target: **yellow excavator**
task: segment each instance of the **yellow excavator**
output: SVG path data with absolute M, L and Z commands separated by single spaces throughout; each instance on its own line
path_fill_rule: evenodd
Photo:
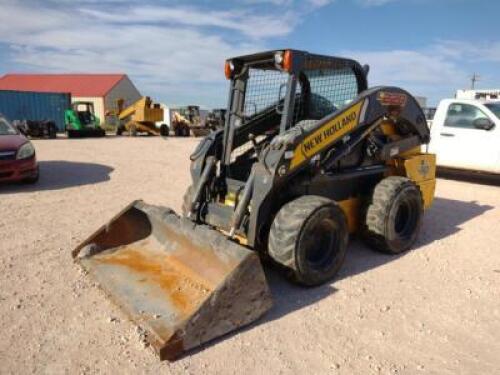
M 414 247 L 426 211 L 433 202 L 435 186 L 435 155 L 422 152 L 421 147 L 429 142 L 430 134 L 423 111 L 413 96 L 403 89 L 387 86 L 369 88 L 367 82 L 368 67 L 350 59 L 312 54 L 295 50 L 274 50 L 226 60 L 225 72 L 230 84 L 228 109 L 224 128 L 211 133 L 201 141 L 190 157 L 192 183 L 186 190 L 181 216 L 168 208 L 135 201 L 72 251 L 76 261 L 94 277 L 103 289 L 146 333 L 146 338 L 162 359 L 176 359 L 187 351 L 256 320 L 272 308 L 272 299 L 260 259 L 267 259 L 295 283 L 309 287 L 331 282 L 343 264 L 350 235 L 359 235 L 373 249 L 390 254 L 400 254 Z
M 159 104 L 155 103 L 148 97 L 143 97 L 131 105 L 127 107 L 124 106 L 125 103 L 124 99 L 117 99 L 117 113 L 115 113 L 119 121 L 116 132 L 117 135 L 122 135 L 125 131 L 131 136 L 136 136 L 140 133 L 145 133 L 151 135 L 169 136 L 169 128 L 166 123 L 162 123 L 164 119 L 164 111 Z

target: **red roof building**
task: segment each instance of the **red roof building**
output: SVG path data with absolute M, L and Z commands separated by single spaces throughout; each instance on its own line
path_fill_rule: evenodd
M 0 78 L 0 90 L 8 90 L 38 92 L 63 93 L 70 93 L 72 97 L 72 102 L 81 101 L 88 101 L 93 102 L 96 114 L 102 121 L 105 121 L 105 111 L 116 109 L 116 99 L 123 98 L 128 105 L 140 99 L 141 95 L 126 74 L 7 74 Z

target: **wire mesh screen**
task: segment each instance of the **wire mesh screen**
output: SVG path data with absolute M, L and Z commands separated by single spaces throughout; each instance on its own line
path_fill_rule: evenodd
M 357 95 L 357 80 L 352 70 L 348 68 L 344 68 L 339 70 L 334 69 L 326 70 L 314 70 L 306 72 L 311 88 L 311 94 L 310 111 L 317 117 L 321 118 L 344 106 L 353 100 Z
M 289 74 L 284 72 L 273 70 L 249 69 L 249 77 L 247 81 L 245 94 L 244 109 L 243 113 L 245 118 L 249 118 L 263 112 L 268 109 L 276 108 L 284 98 L 286 94 L 287 84 Z M 234 149 L 231 154 L 231 162 L 248 151 L 253 148 L 253 143 L 249 141 Z M 263 137 L 260 136 L 256 138 L 258 143 Z
M 346 62 L 329 59 L 323 60 L 315 58 L 306 62 L 306 68 L 298 77 L 295 96 L 294 120 L 292 126 L 297 125 L 308 128 L 313 126 L 319 120 L 343 107 L 354 99 L 358 93 L 358 85 L 356 76 L 351 66 Z M 269 109 L 283 108 L 284 100 L 286 94 L 289 73 L 274 70 L 250 69 L 249 76 L 246 86 L 243 113 L 246 120 L 258 114 L 264 113 Z M 251 142 L 246 142 L 233 150 L 231 154 L 231 162 L 253 147 Z
M 264 70 L 250 69 L 245 93 L 244 116 L 246 117 L 250 117 L 266 109 L 276 105 L 283 99 L 286 94 L 286 86 L 288 78 L 288 74 L 283 72 L 271 70 Z
M 339 65 L 338 67 L 313 69 L 304 71 L 304 75 L 300 81 L 300 86 L 302 86 L 303 95 L 297 95 L 297 100 L 295 114 L 295 124 L 300 121 L 304 121 L 319 120 L 343 107 L 354 99 L 358 93 L 358 86 L 356 76 L 352 69 L 348 66 Z

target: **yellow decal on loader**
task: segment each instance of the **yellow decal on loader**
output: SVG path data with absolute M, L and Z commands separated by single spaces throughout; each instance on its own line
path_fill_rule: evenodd
M 296 148 L 290 166 L 290 170 L 295 168 L 303 162 L 309 159 L 346 134 L 356 127 L 359 123 L 359 118 L 364 101 L 359 102 L 326 123 L 320 128 L 305 138 Z

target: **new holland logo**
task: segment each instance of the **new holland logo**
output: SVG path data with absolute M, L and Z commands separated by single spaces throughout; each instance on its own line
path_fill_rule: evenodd
M 357 117 L 356 113 L 352 112 L 334 122 L 329 126 L 324 129 L 313 137 L 302 144 L 302 151 L 306 156 L 310 156 L 311 152 L 312 152 L 320 145 L 325 141 L 329 139 L 346 127 L 356 121 Z
M 326 123 L 320 128 L 308 136 L 296 147 L 290 167 L 291 169 L 314 156 L 320 152 L 329 145 L 343 137 L 347 133 L 351 131 L 359 122 L 359 117 L 364 101 L 360 101 L 339 115 L 335 117 Z

